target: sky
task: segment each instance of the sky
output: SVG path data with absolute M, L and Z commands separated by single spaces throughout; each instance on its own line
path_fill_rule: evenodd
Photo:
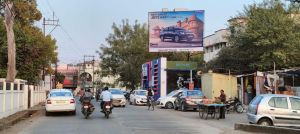
M 204 35 L 207 36 L 213 34 L 216 30 L 227 28 L 227 20 L 235 16 L 244 9 L 244 6 L 262 1 L 263 0 L 37 0 L 38 8 L 46 19 L 53 19 L 53 12 L 55 13 L 54 19 L 59 19 L 60 26 L 56 27 L 52 32 L 53 26 L 46 26 L 46 34 L 51 34 L 52 36 L 57 42 L 60 64 L 74 64 L 83 62 L 83 55 L 91 55 L 99 57 L 96 52 L 99 48 L 101 44 L 107 44 L 105 39 L 112 31 L 112 23 L 121 24 L 123 19 L 128 19 L 132 24 L 136 20 L 140 23 L 147 23 L 148 19 L 148 12 L 160 11 L 164 8 L 171 10 L 175 8 L 186 8 L 190 10 L 205 10 L 205 18 Z M 38 27 L 42 28 L 42 21 L 35 23 Z

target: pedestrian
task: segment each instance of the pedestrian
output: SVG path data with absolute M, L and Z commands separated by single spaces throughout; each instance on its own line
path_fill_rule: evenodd
M 226 95 L 223 89 L 221 89 L 220 92 L 220 96 L 219 97 L 220 101 L 224 104 L 226 103 Z M 225 119 L 225 106 L 224 106 L 220 108 L 220 119 Z

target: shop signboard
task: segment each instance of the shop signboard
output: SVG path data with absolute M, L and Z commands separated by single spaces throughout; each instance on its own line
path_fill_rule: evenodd
M 154 12 L 148 12 L 149 36 L 149 52 L 176 52 L 189 51 L 187 52 L 196 51 L 203 51 L 203 40 L 204 18 L 204 10 L 195 10 L 191 11 L 186 11 Z
M 167 61 L 167 69 L 178 70 L 196 70 L 197 68 L 197 64 L 196 62 L 182 61 Z

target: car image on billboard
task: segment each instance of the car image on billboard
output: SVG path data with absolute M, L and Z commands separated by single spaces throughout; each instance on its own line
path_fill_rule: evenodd
M 148 13 L 149 35 L 149 52 L 166 52 L 173 51 L 171 52 L 192 51 L 203 51 L 203 40 L 204 18 L 204 10 L 197 10 L 193 11 L 185 11 L 151 12 Z

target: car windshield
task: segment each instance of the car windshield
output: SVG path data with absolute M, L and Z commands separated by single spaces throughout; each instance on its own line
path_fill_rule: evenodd
M 72 96 L 72 93 L 70 92 L 51 92 L 50 95 L 50 97 L 61 97 L 65 96 L 70 97 Z
M 198 90 L 193 90 L 195 91 L 187 91 L 186 95 L 187 93 L 187 96 L 203 96 L 202 92 Z
M 145 96 L 147 93 L 147 91 L 136 91 L 136 95 L 140 95 Z
M 112 89 L 111 91 L 110 89 L 111 94 L 118 94 L 123 95 L 123 92 L 120 90 L 116 89 Z
M 174 91 L 170 92 L 167 96 L 168 97 L 172 97 L 178 93 L 178 91 Z

